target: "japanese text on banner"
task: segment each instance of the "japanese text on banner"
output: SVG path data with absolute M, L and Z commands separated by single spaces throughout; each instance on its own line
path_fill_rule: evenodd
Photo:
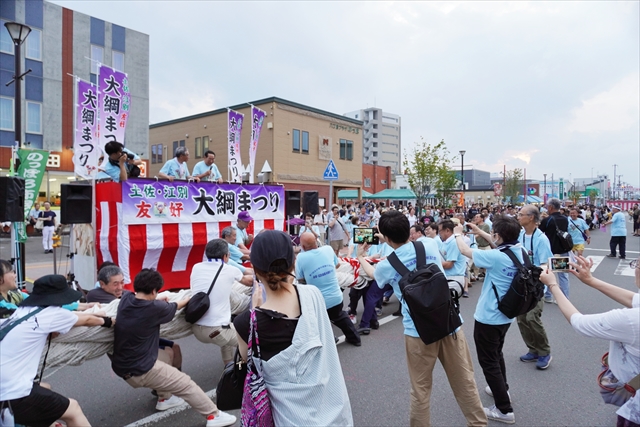
M 243 169 L 240 150 L 240 139 L 242 128 L 244 114 L 232 110 L 228 110 L 228 165 L 230 176 L 229 182 L 241 182 L 241 176 Z
M 264 119 L 266 115 L 266 112 L 256 107 L 252 106 L 251 109 L 251 123 L 252 127 L 250 145 L 249 153 L 250 157 L 250 182 L 254 182 L 255 159 L 262 126 Z
M 99 147 L 98 122 L 98 103 L 96 87 L 92 83 L 77 79 L 76 127 L 74 143 L 74 171 L 76 175 L 87 179 L 91 179 L 95 177 L 97 173 L 98 161 L 102 153 Z
M 104 146 L 109 142 L 116 141 L 124 144 L 126 126 L 130 110 L 131 98 L 129 88 L 129 82 L 125 73 L 117 71 L 102 64 L 99 70 L 98 97 L 99 121 L 100 148 L 104 153 Z
M 246 185 L 230 184 L 174 182 L 131 179 L 122 183 L 123 217 L 124 224 L 152 224 L 235 221 L 240 211 L 248 211 L 253 219 L 284 219 L 284 188 L 280 186 Z

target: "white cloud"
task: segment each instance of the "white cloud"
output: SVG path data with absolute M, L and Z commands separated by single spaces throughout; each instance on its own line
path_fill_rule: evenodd
M 626 130 L 638 124 L 640 111 L 640 74 L 634 73 L 625 77 L 608 90 L 600 93 L 587 100 L 582 101 L 582 106 L 572 111 L 573 118 L 568 127 L 569 132 L 592 133 Z

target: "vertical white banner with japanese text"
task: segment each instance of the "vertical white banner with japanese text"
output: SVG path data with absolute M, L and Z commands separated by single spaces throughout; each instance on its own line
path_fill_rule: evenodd
M 77 176 L 87 179 L 94 179 L 97 173 L 98 161 L 102 152 L 99 146 L 97 101 L 97 91 L 96 86 L 89 82 L 78 79 L 77 80 L 76 125 L 74 143 L 74 171 Z
M 241 160 L 240 145 L 240 140 L 243 122 L 243 114 L 232 110 L 228 110 L 228 156 L 229 182 L 241 182 L 243 169 L 243 165 Z
M 98 92 L 99 126 L 100 148 L 104 151 L 105 145 L 109 142 L 116 141 L 125 144 L 125 131 L 130 109 L 131 98 L 126 74 L 101 64 L 99 71 Z
M 251 127 L 252 125 L 251 136 L 249 153 L 250 161 L 249 165 L 250 173 L 250 183 L 254 183 L 254 177 L 255 161 L 260 135 L 266 112 L 252 105 L 251 108 Z

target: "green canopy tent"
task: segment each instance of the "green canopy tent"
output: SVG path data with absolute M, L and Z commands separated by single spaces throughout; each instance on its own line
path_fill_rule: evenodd
M 340 190 L 337 194 L 337 199 L 350 200 L 357 200 L 358 198 L 358 190 Z M 362 190 L 362 198 L 370 198 L 371 195 L 372 194 L 364 190 Z
M 412 200 L 417 199 L 416 195 L 412 190 L 408 189 L 386 189 L 367 197 L 370 199 L 398 200 Z

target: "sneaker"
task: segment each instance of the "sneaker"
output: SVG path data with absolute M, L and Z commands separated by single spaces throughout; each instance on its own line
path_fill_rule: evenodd
M 520 360 L 523 362 L 528 362 L 526 363 L 533 362 L 537 362 L 539 358 L 539 356 L 538 355 L 534 353 L 528 352 L 527 354 L 520 356 Z
M 546 295 L 543 299 L 545 303 L 553 303 L 554 300 L 553 297 L 546 297 Z
M 352 323 L 355 324 L 357 323 L 357 316 L 353 314 L 349 314 L 349 317 Z
M 542 370 L 544 370 L 548 368 L 552 360 L 552 356 L 549 354 L 545 356 L 539 356 L 537 361 L 536 368 Z
M 236 416 L 227 413 L 219 410 L 217 415 L 210 414 L 207 418 L 206 427 L 219 427 L 228 426 L 234 424 L 237 420 Z
M 375 310 L 376 315 L 378 316 L 382 316 L 383 313 L 382 308 L 380 308 L 376 307 Z
M 464 291 L 462 297 L 465 298 L 469 298 L 469 293 L 466 291 Z
M 384 295 L 382 302 L 384 304 L 388 304 L 390 299 L 389 297 L 385 296 Z
M 184 402 L 184 400 L 177 396 L 173 395 L 168 399 L 158 399 L 156 406 L 156 410 L 164 411 L 174 407 L 182 405 Z
M 511 412 L 504 414 L 494 405 L 488 408 L 483 408 L 486 415 L 488 419 L 505 423 L 510 424 L 515 424 L 515 417 L 513 412 Z
M 492 391 L 489 386 L 487 386 L 485 387 L 485 391 L 489 396 L 493 397 L 493 395 Z M 509 391 L 507 391 L 509 398 L 511 402 L 511 397 Z
M 616 258 L 616 254 L 610 254 L 606 255 L 606 257 L 612 258 Z
M 357 329 L 358 334 L 361 335 L 369 335 L 372 329 L 364 327 L 362 328 Z
M 379 328 L 379 321 L 375 320 L 371 320 L 370 323 L 370 328 L 376 330 L 380 329 Z
M 627 257 L 621 256 L 619 256 L 620 259 L 625 260 L 626 258 Z

